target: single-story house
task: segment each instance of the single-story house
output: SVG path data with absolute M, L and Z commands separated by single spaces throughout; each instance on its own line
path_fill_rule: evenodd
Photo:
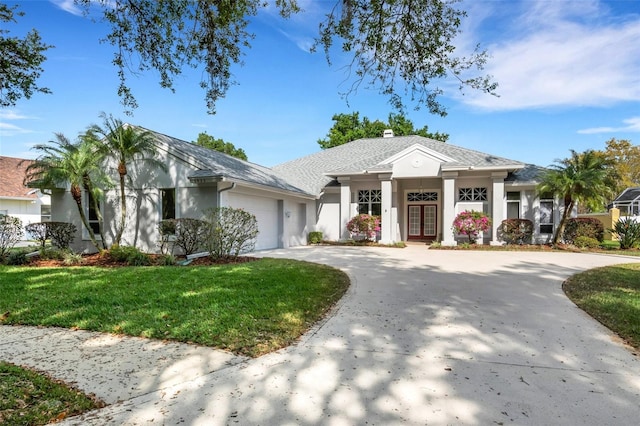
M 380 243 L 390 243 L 405 241 L 439 241 L 446 245 L 456 245 L 459 238 L 451 229 L 455 215 L 464 210 L 483 211 L 492 218 L 493 229 L 482 236 L 482 243 L 500 244 L 496 230 L 504 218 L 524 218 L 533 221 L 535 242 L 549 242 L 559 219 L 561 205 L 559 199 L 537 198 L 535 189 L 541 168 L 515 161 L 418 136 L 383 137 L 357 140 L 269 168 L 245 161 L 152 131 L 159 157 L 167 167 L 166 171 L 138 163 L 129 168 L 132 181 L 128 226 L 122 243 L 134 245 L 145 251 L 157 251 L 159 221 L 169 218 L 200 218 L 204 209 L 221 206 L 245 209 L 256 216 L 259 229 L 256 250 L 305 245 L 309 231 L 322 231 L 325 240 L 342 240 L 350 237 L 346 229 L 347 222 L 358 213 L 381 215 Z M 75 204 L 67 190 L 59 189 L 52 194 L 52 220 L 73 222 L 82 229 Z M 109 239 L 118 217 L 117 189 L 109 190 L 101 207 Z M 77 249 L 90 250 L 86 231 L 76 240 L 84 242 Z M 86 211 L 92 226 L 97 226 L 97 215 L 87 206 Z
M 0 214 L 8 215 L 19 218 L 22 222 L 23 226 L 31 223 L 35 223 L 50 220 L 51 216 L 51 204 L 49 195 L 43 194 L 38 190 L 24 186 L 24 180 L 27 166 L 30 164 L 29 160 L 19 158 L 0 156 Z M 26 234 L 23 238 L 29 238 Z

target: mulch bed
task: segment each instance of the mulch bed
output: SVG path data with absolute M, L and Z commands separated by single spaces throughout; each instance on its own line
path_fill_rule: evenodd
M 83 266 L 108 267 L 118 267 L 131 266 L 124 262 L 119 262 L 114 260 L 107 254 L 94 253 L 92 254 L 83 255 L 81 263 L 73 265 L 66 265 L 63 260 L 49 259 L 41 259 L 37 257 L 31 258 L 26 265 L 36 267 L 54 267 Z M 246 256 L 242 256 L 235 258 L 214 259 L 207 256 L 195 259 L 191 263 L 185 266 L 207 266 L 229 264 L 236 264 L 249 262 L 258 260 L 260 258 Z M 159 255 L 153 254 L 149 254 L 151 261 L 150 266 L 156 266 L 161 265 L 160 259 L 163 258 Z M 177 257 L 178 261 L 184 260 L 184 257 Z

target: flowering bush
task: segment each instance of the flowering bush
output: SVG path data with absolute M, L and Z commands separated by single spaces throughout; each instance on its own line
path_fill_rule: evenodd
M 491 221 L 488 216 L 481 212 L 475 211 L 464 211 L 458 214 L 454 220 L 452 228 L 454 232 L 468 236 L 470 243 L 476 243 L 476 241 L 480 232 L 484 232 L 489 230 L 491 225 Z
M 350 232 L 351 236 L 363 236 L 365 240 L 375 240 L 378 231 L 380 231 L 380 217 L 366 214 L 360 214 L 353 217 L 347 224 L 347 230 Z

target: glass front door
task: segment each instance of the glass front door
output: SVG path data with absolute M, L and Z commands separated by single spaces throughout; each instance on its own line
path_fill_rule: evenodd
M 437 209 L 436 205 L 408 205 L 408 239 L 431 240 L 436 239 L 437 233 Z

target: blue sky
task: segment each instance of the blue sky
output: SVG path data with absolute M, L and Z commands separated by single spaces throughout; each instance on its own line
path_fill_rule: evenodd
M 175 80 L 176 93 L 161 88 L 154 72 L 128 78 L 139 105 L 132 116 L 125 116 L 117 94 L 117 71 L 111 64 L 113 48 L 98 41 L 107 34 L 107 28 L 80 15 L 70 0 L 34 0 L 17 2 L 26 15 L 8 28 L 14 36 L 35 28 L 53 49 L 49 50 L 40 83 L 53 91 L 52 95 L 37 94 L 29 100 L 21 100 L 15 107 L 0 109 L 0 155 L 34 159 L 37 153 L 30 149 L 34 144 L 48 142 L 58 131 L 73 139 L 91 124 L 101 124 L 99 114 L 104 111 L 124 120 L 191 142 L 203 131 L 245 150 L 251 162 L 270 166 L 318 151 L 317 139 L 324 137 L 332 125 L 332 114 L 359 111 L 361 117 L 386 120 L 391 109 L 385 97 L 363 89 L 346 101 L 338 94 L 348 87 L 339 61 L 329 68 L 322 52 L 311 54 L 308 50 L 323 12 L 332 2 L 300 1 L 305 12 L 285 22 L 267 9 L 253 19 L 249 29 L 257 35 L 244 58 L 244 65 L 232 68 L 237 83 L 217 105 L 217 115 L 207 115 L 203 92 L 199 86 L 202 70 L 188 70 Z M 447 117 L 432 116 L 424 109 L 406 114 L 418 128 L 428 124 L 430 130 L 449 133 L 452 144 L 543 166 L 570 155 L 569 150 L 603 149 L 610 138 L 628 139 L 638 145 L 640 138 L 640 0 L 599 1 L 595 0 L 467 0 L 462 5 L 469 13 L 457 45 L 462 54 L 478 42 L 492 55 L 485 69 L 499 84 L 499 98 L 469 90 L 461 94 L 453 82 L 440 82 L 446 93 L 440 100 L 449 108 Z

